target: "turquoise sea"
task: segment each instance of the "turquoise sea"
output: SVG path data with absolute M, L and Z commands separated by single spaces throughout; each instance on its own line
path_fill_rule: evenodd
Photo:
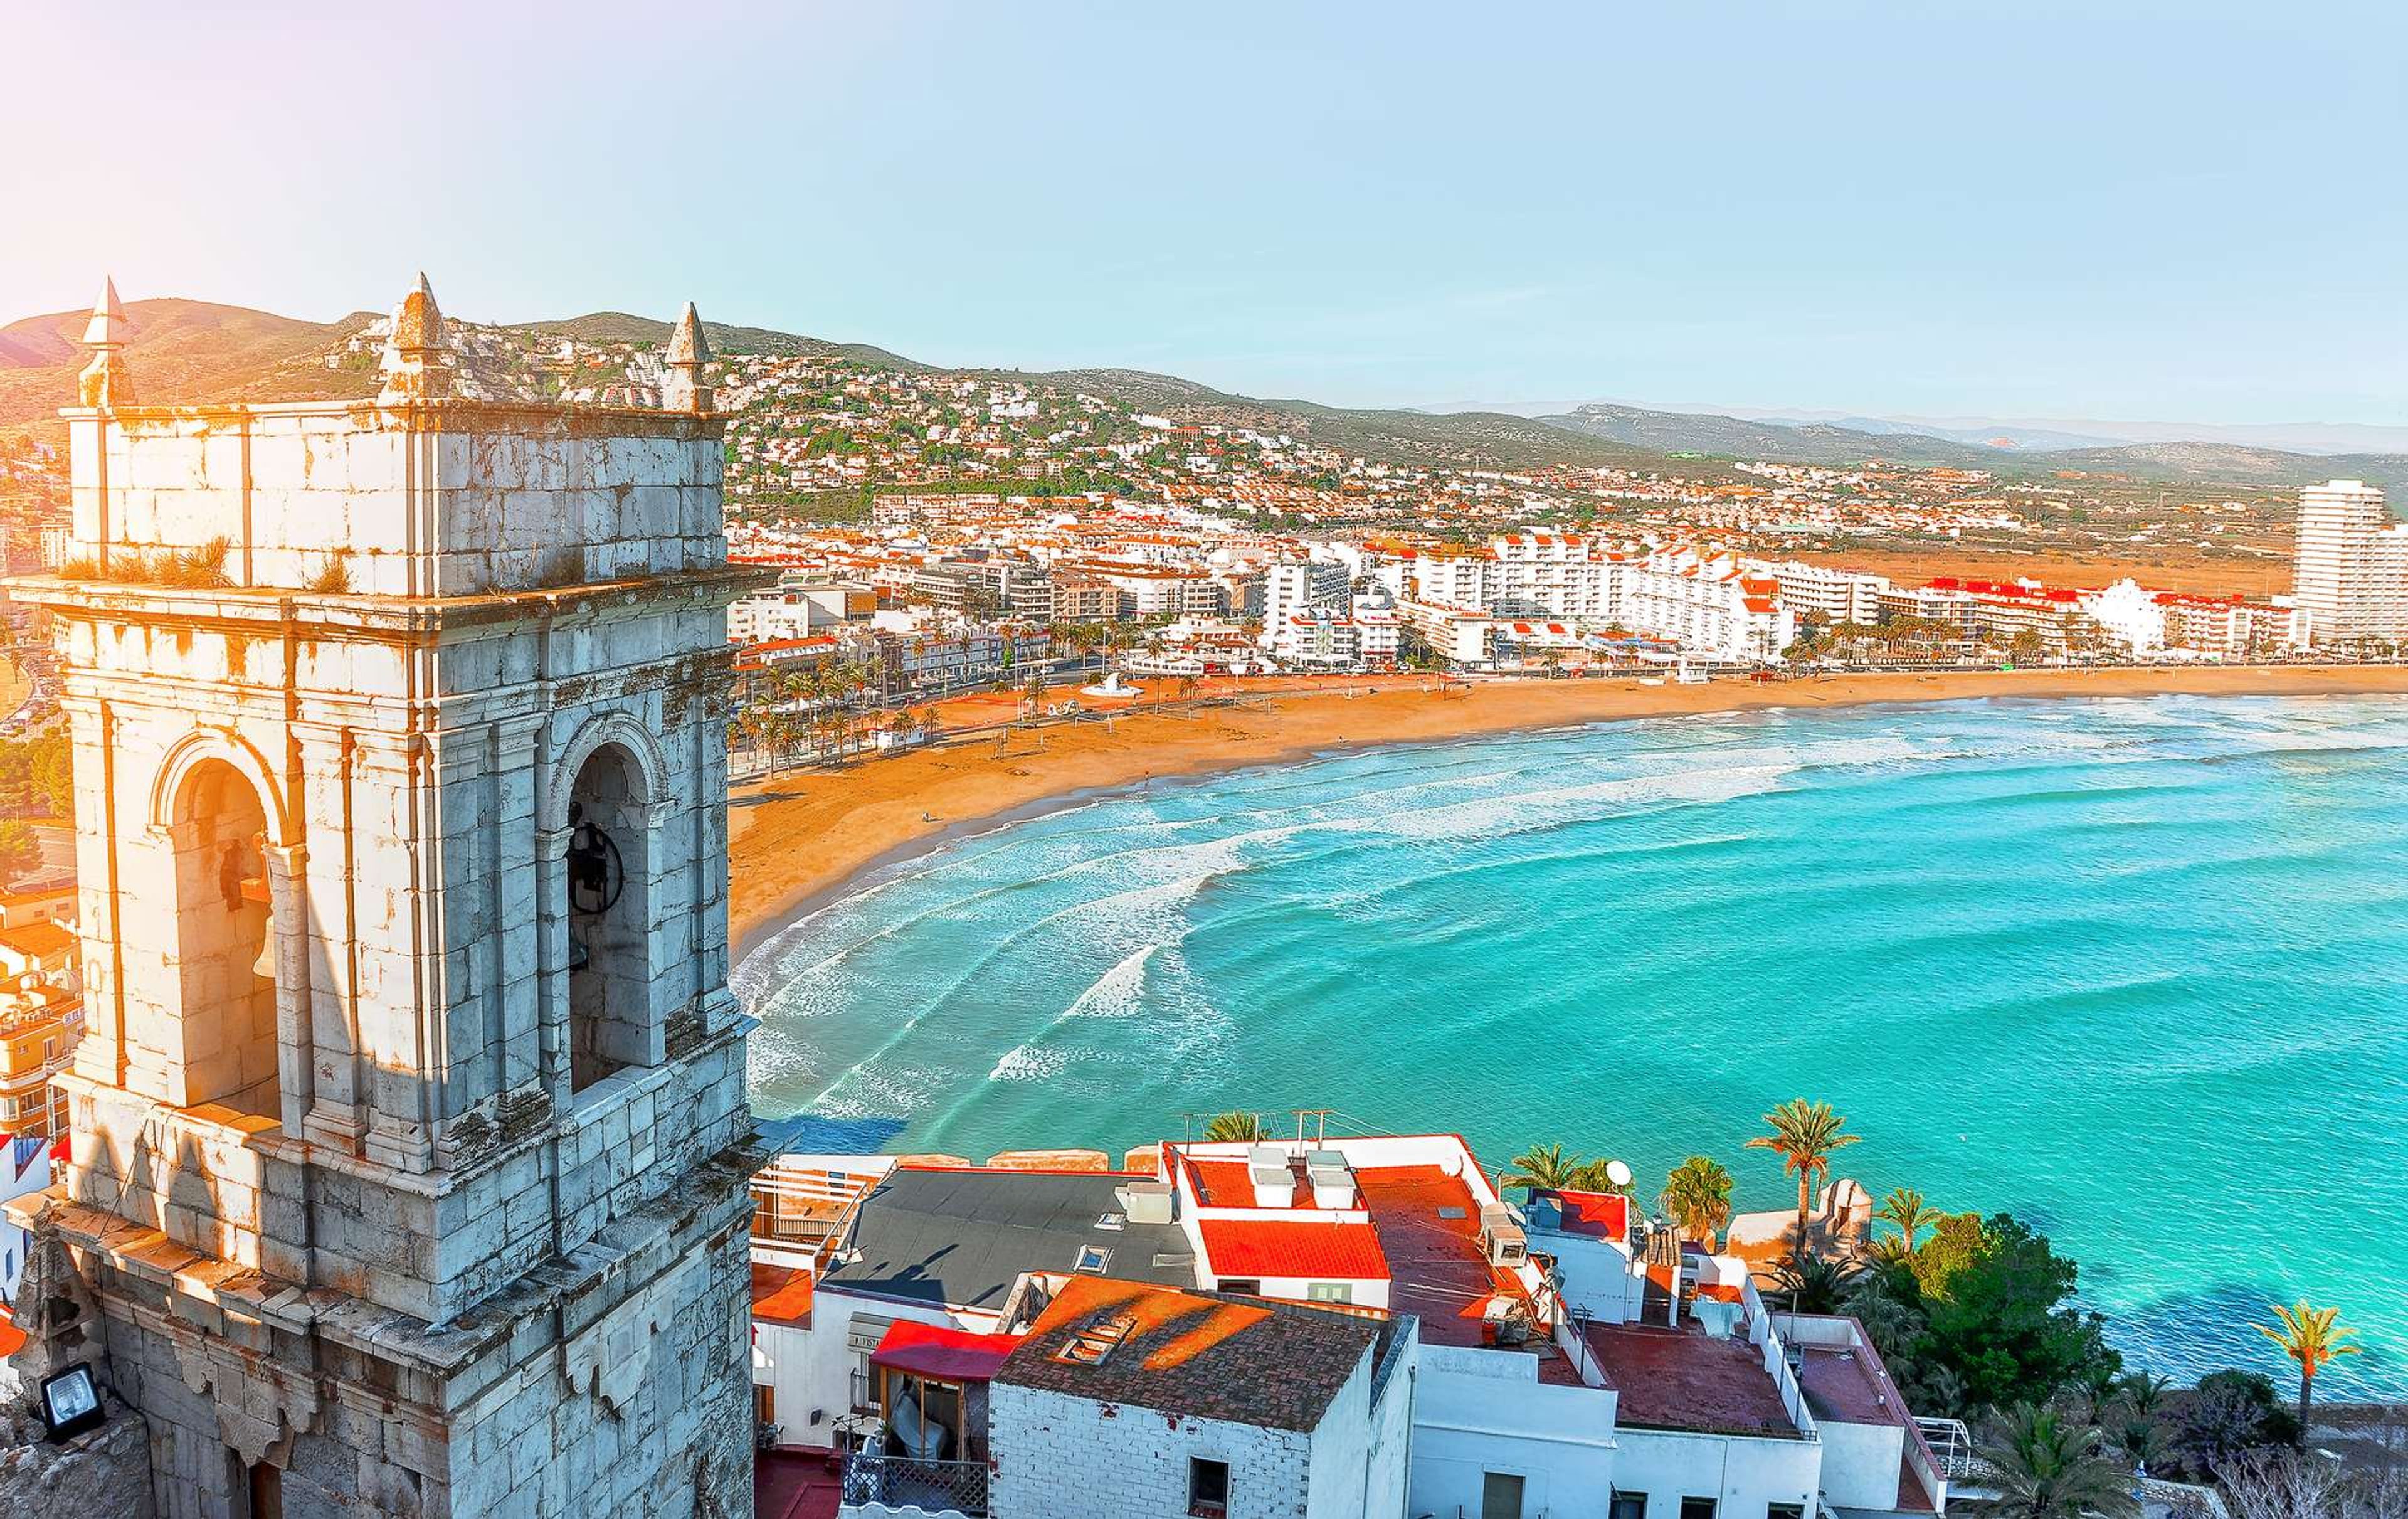
M 2128 1354 L 2163 1372 L 2280 1365 L 2248 1324 L 2278 1297 L 2341 1304 L 2370 1349 L 2326 1372 L 2320 1396 L 2408 1396 L 2408 702 L 2372 698 L 2170 698 L 1991 702 L 1640 721 L 1340 757 L 1083 799 L 881 868 L 747 957 L 736 980 L 763 1025 L 752 1044 L 755 1104 L 765 1115 L 811 1114 L 810 1143 L 983 1154 L 1003 1147 L 1131 1145 L 1182 1132 L 1182 1111 L 1331 1108 L 1333 1130 L 1457 1129 L 1493 1168 L 1535 1140 L 1627 1159 L 1648 1183 L 1690 1152 L 1716 1154 L 1740 1177 L 1742 1207 L 1792 1198 L 1771 1154 L 1741 1150 L 1766 1108 L 1797 1094 L 1830 1099 L 1865 1140 L 1842 1158 L 1874 1193 L 1910 1183 L 1941 1206 L 2017 1211 L 2083 1263 L 2082 1290 Z

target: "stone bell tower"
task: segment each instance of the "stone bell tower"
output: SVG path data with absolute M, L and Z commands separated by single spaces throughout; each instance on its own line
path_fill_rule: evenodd
M 14 594 L 50 612 L 63 659 L 76 767 L 82 947 L 89 1025 L 68 1077 L 73 1161 L 63 1184 L 11 1208 L 38 1241 L 22 1369 L 90 1361 L 145 1422 L 159 1512 L 178 1515 L 742 1515 L 752 1505 L 746 1183 L 756 1160 L 744 1089 L 745 1021 L 727 989 L 724 608 L 757 577 L 726 562 L 721 498 L 723 422 L 700 379 L 708 354 L 690 306 L 672 349 L 668 410 L 566 408 L 453 396 L 441 314 L 423 276 L 394 313 L 376 401 L 171 407 L 135 404 L 113 289 L 96 306 L 71 438 L 75 559 Z

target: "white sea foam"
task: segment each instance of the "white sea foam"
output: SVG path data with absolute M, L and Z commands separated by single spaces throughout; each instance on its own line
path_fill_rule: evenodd
M 1129 953 L 1088 985 L 1071 1002 L 1056 1023 L 1078 1017 L 1125 1018 L 1141 1012 L 1147 963 L 1165 946 L 1156 942 L 1147 944 Z
M 1796 767 L 1762 764 L 1656 776 L 1634 776 L 1580 785 L 1557 787 L 1501 797 L 1479 799 L 1359 820 L 1356 828 L 1408 838 L 1437 840 L 1490 838 L 1600 819 L 1657 803 L 1713 804 L 1770 791 Z
M 1022 1044 L 1007 1052 L 995 1065 L 985 1078 L 989 1082 L 1029 1082 L 1049 1080 L 1060 1076 L 1070 1065 L 1071 1055 L 1062 1051 L 1039 1049 L 1030 1044 Z

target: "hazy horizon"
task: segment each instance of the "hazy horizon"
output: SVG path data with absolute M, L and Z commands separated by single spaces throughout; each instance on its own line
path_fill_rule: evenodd
M 612 308 L 665 316 L 689 296 L 713 320 L 862 342 L 946 365 L 1154 368 L 1237 393 L 1360 406 L 1445 406 L 1445 396 L 1765 396 L 1756 408 L 1874 417 L 2114 419 L 2153 423 L 2408 425 L 2408 323 L 2396 287 L 2408 209 L 2385 193 L 2408 107 L 2386 74 L 2408 21 L 2375 7 L 2327 8 L 2315 28 L 2233 5 L 2129 10 L 1760 5 L 1718 21 L 1562 7 L 1469 28 L 1448 8 L 1223 9 L 1211 23 L 1073 5 L 1001 13 L 924 5 L 765 12 L 597 5 L 572 29 L 504 7 L 432 4 L 399 25 L 349 15 L 207 15 L 141 0 L 100 17 L 40 0 L 16 24 L 27 66 L 0 106 L 22 233 L 0 247 L 7 317 L 86 306 L 105 271 L 129 299 L 176 294 L 322 320 L 390 304 L 423 265 L 450 310 L 510 322 Z

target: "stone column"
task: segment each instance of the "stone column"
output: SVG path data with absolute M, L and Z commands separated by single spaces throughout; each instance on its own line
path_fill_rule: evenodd
M 277 1010 L 279 1085 L 283 1130 L 288 1137 L 306 1138 L 314 1084 L 312 1041 L 313 1010 L 310 988 L 306 881 L 308 851 L 299 845 L 269 845 L 265 853 Z
M 315 852 L 296 852 L 290 865 L 294 873 L 306 879 L 292 923 L 307 969 L 296 984 L 306 988 L 310 1068 L 309 1108 L 303 1119 L 303 1138 L 346 1154 L 356 1154 L 366 1126 L 357 1003 L 355 943 L 357 910 L 354 861 L 360 842 L 350 827 L 355 751 L 341 729 L 295 724 L 292 730 L 298 744 L 309 837 L 319 841 Z
M 106 702 L 72 690 L 60 703 L 69 718 L 76 790 L 77 919 L 79 935 L 79 965 L 87 1032 L 74 1048 L 74 1068 L 79 1074 L 104 1085 L 125 1085 L 130 1059 L 124 1016 L 124 989 L 118 957 L 120 870 L 117 857 L 118 807 L 110 712 Z
M 559 827 L 538 826 L 535 831 L 536 869 L 534 917 L 538 971 L 537 1028 L 541 1077 L 556 1111 L 566 1111 L 570 1096 L 571 1082 L 569 1034 L 568 936 L 566 859 L 571 831 L 565 824 Z
M 351 885 L 358 995 L 354 996 L 367 1126 L 363 1147 L 368 1160 L 416 1175 L 434 1169 L 434 1126 L 429 1120 L 431 1061 L 436 1055 L 428 997 L 438 980 L 428 968 L 444 954 L 439 937 L 429 938 L 431 892 L 426 878 L 426 827 L 421 802 L 427 757 L 420 735 L 351 728 L 351 781 L 344 794 L 351 836 Z
M 665 1059 L 667 1020 L 690 1000 L 681 994 L 682 978 L 668 975 L 667 958 L 683 953 L 655 929 L 661 918 L 665 884 L 676 879 L 682 885 L 684 863 L 663 858 L 673 805 L 665 799 L 624 805 L 622 811 L 631 831 L 641 834 L 641 862 L 627 861 L 628 891 L 634 891 L 636 870 L 642 869 L 643 922 L 628 924 L 642 947 L 637 958 L 642 973 L 640 987 L 624 989 L 632 994 L 626 1005 L 609 1009 L 612 1056 L 633 1066 L 656 1067 Z
M 545 718 L 538 715 L 502 721 L 494 728 L 498 795 L 495 824 L 496 887 L 499 925 L 497 996 L 500 1010 L 501 1056 L 495 1087 L 506 1093 L 547 1075 L 540 1033 L 542 905 L 541 863 L 546 854 L 537 828 L 536 754 Z
M 352 871 L 361 909 L 357 928 L 360 994 L 356 1001 L 367 1086 L 366 1158 L 408 1173 L 423 1174 L 434 1168 L 433 1089 L 440 1078 L 439 1010 L 432 1006 L 444 951 L 428 865 L 426 798 L 433 794 L 429 758 L 423 735 L 381 731 L 354 731 L 353 777 L 350 796 L 355 842 Z

